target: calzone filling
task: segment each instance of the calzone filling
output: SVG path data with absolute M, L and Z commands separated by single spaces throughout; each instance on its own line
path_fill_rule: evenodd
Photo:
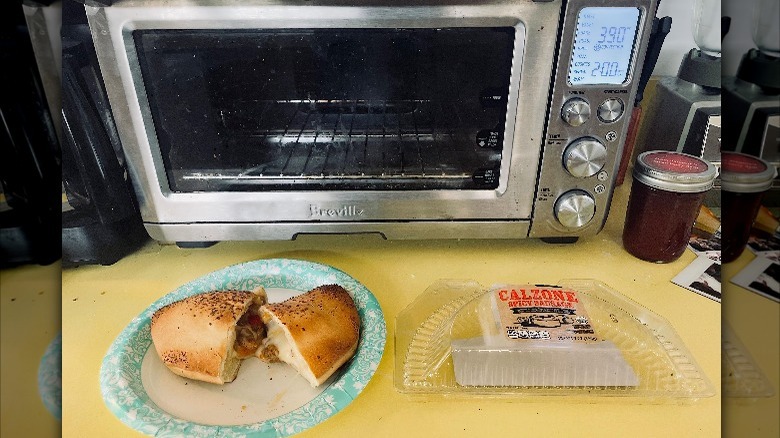
M 236 341 L 233 347 L 239 358 L 244 358 L 253 356 L 262 343 L 262 341 L 265 337 L 266 333 L 266 329 L 259 314 L 259 310 L 260 306 L 256 304 L 252 304 L 249 309 L 239 320 L 236 327 Z

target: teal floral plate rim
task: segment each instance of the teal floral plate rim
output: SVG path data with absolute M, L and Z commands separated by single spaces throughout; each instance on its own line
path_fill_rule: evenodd
M 112 344 L 103 360 L 100 375 L 100 385 L 103 398 L 110 411 L 128 426 L 147 435 L 163 437 L 183 436 L 216 437 L 285 437 L 301 432 L 324 421 L 351 403 L 365 387 L 376 371 L 384 351 L 386 340 L 386 324 L 380 306 L 371 292 L 359 282 L 347 274 L 330 266 L 309 261 L 286 259 L 265 259 L 233 265 L 192 280 L 159 299 L 129 323 Z M 173 416 L 158 407 L 149 397 L 142 384 L 141 367 L 144 356 L 151 344 L 150 326 L 152 314 L 161 307 L 195 294 L 216 290 L 232 289 L 251 290 L 259 286 L 307 291 L 321 285 L 334 283 L 342 286 L 351 293 L 361 318 L 361 338 L 354 357 L 340 370 L 333 383 L 321 393 L 298 409 L 268 420 L 251 424 L 228 426 L 216 426 L 194 423 Z
M 38 392 L 45 407 L 57 420 L 61 420 L 62 406 L 62 384 L 61 380 L 62 374 L 61 363 L 62 347 L 61 332 L 58 333 L 48 346 L 39 364 L 37 377 L 38 381 Z

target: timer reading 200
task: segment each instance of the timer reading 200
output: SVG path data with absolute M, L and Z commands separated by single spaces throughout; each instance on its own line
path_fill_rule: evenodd
M 591 71 L 591 76 L 594 77 L 598 76 L 603 77 L 611 77 L 618 76 L 625 77 L 625 70 L 619 67 L 619 63 L 615 61 L 611 62 L 608 61 L 604 62 L 599 62 L 594 62 L 595 66 Z

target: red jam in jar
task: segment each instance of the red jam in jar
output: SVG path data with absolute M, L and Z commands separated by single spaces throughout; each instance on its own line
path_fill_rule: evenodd
M 721 229 L 722 242 L 721 263 L 727 263 L 733 261 L 739 257 L 746 246 L 754 222 L 758 213 L 764 194 L 771 188 L 773 181 L 777 174 L 775 167 L 755 156 L 732 152 L 721 152 L 721 202 L 723 206 Z
M 647 151 L 637 157 L 633 173 L 634 180 L 631 189 L 623 235 L 623 246 L 631 254 L 640 259 L 657 263 L 667 263 L 678 259 L 685 251 L 696 218 L 705 194 L 712 187 L 717 171 L 712 164 L 702 159 L 682 153 L 666 151 Z

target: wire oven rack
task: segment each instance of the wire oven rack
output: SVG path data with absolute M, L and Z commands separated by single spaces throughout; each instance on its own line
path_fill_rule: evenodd
M 417 184 L 423 187 L 466 187 L 474 183 L 475 172 L 498 168 L 501 160 L 501 147 L 479 147 L 477 140 L 478 128 L 490 123 L 496 125 L 495 117 L 486 116 L 481 108 L 468 108 L 465 103 L 422 100 L 373 101 L 369 100 L 268 100 L 219 109 L 219 123 L 230 138 L 214 155 L 224 168 L 217 169 L 180 171 L 181 180 L 250 184 L 267 184 L 315 182 L 319 184 L 331 183 L 373 184 L 380 181 L 396 184 Z

